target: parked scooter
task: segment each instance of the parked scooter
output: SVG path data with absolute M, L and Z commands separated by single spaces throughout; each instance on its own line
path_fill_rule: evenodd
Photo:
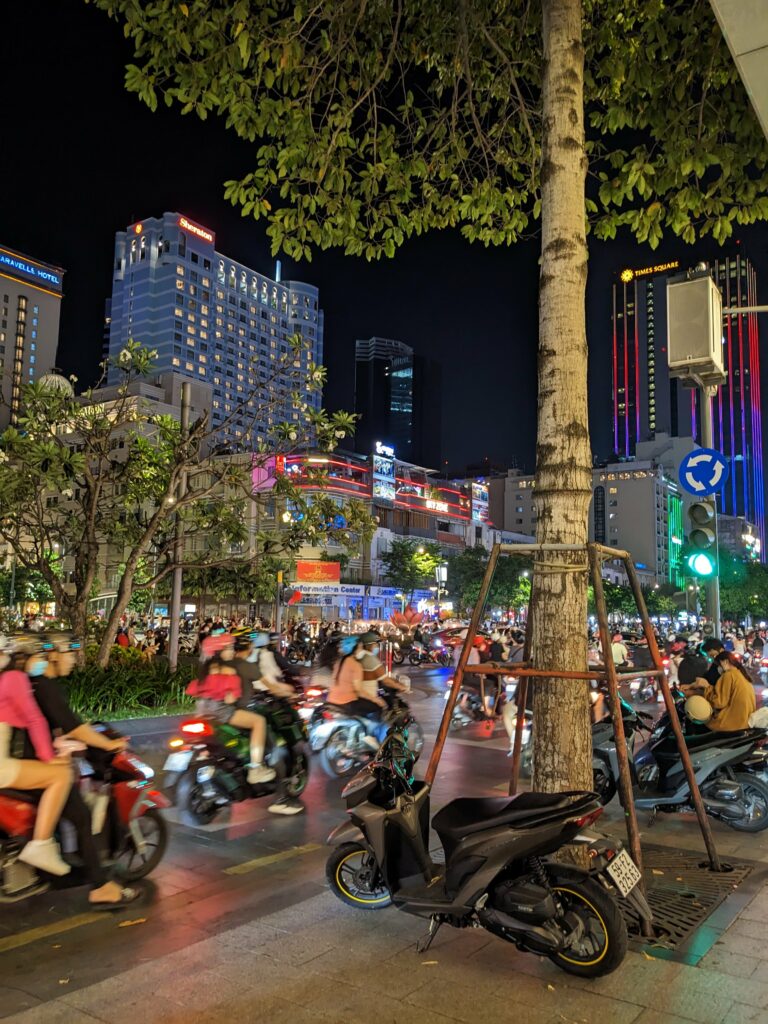
M 441 809 L 430 822 L 442 842 L 446 863 L 435 863 L 429 854 L 430 786 L 413 778 L 413 756 L 407 745 L 408 720 L 388 736 L 373 762 L 348 783 L 343 792 L 350 820 L 337 827 L 327 839 L 335 848 L 327 861 L 326 876 L 334 895 L 353 908 L 373 910 L 393 904 L 403 911 L 430 920 L 429 931 L 416 950 L 425 953 L 441 925 L 482 928 L 523 950 L 548 957 L 563 970 L 587 978 L 611 973 L 624 960 L 628 934 L 614 894 L 628 898 L 644 917 L 649 909 L 637 887 L 641 874 L 616 839 L 608 843 L 586 829 L 603 811 L 595 793 L 526 793 L 514 798 L 458 798 Z M 592 869 L 588 872 L 545 859 L 571 842 L 590 847 Z
M 342 705 L 322 704 L 315 709 L 310 720 L 309 738 L 312 751 L 319 755 L 320 762 L 327 775 L 332 778 L 341 778 L 369 763 L 377 752 L 364 740 L 370 733 L 371 727 L 365 718 L 349 714 Z M 397 692 L 381 688 L 380 693 L 388 705 L 384 719 L 394 725 L 406 716 L 410 716 L 409 743 L 416 759 L 422 751 L 424 741 L 422 727 L 410 715 L 409 706 Z
M 163 857 L 168 841 L 167 823 L 161 811 L 171 805 L 166 797 L 153 787 L 154 770 L 129 750 L 113 753 L 89 748 L 87 759 L 78 759 L 81 791 L 92 812 L 92 830 L 105 861 L 109 860 L 122 881 L 135 881 L 145 877 L 157 867 Z M 32 836 L 40 791 L 5 789 L 0 792 L 0 904 L 13 903 L 46 890 L 49 884 L 48 876 L 18 860 L 18 854 Z M 102 723 L 96 724 L 111 740 L 121 735 Z M 65 821 L 59 828 L 66 829 Z
M 706 812 L 738 831 L 758 832 L 768 827 L 768 783 L 760 776 L 766 762 L 760 747 L 767 737 L 763 729 L 748 729 L 738 732 L 696 731 L 685 717 L 685 702 L 683 698 L 676 705 Z M 666 712 L 653 727 L 652 717 L 636 710 L 622 700 L 622 712 L 634 789 L 635 808 L 649 810 L 652 821 L 658 811 L 670 813 L 693 810 L 692 799 L 673 731 Z M 593 727 L 593 768 L 595 789 L 606 803 L 615 794 L 618 784 L 618 762 L 611 718 Z M 640 750 L 635 751 L 635 736 L 643 731 L 649 737 Z
M 181 736 L 170 740 L 171 751 L 165 762 L 165 789 L 171 792 L 184 822 L 191 825 L 207 825 L 231 803 L 274 794 L 280 789 L 289 798 L 298 798 L 307 786 L 310 769 L 310 757 L 306 727 L 290 700 L 260 693 L 258 700 L 258 710 L 268 722 L 265 763 L 276 770 L 276 780 L 251 785 L 247 780 L 250 757 L 249 736 L 247 732 L 205 716 L 196 716 L 180 723 Z

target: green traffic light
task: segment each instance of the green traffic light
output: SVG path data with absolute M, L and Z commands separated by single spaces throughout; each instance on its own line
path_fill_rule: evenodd
M 711 577 L 715 572 L 715 563 L 713 558 L 705 553 L 700 552 L 689 555 L 686 561 L 688 569 L 695 575 L 701 577 Z

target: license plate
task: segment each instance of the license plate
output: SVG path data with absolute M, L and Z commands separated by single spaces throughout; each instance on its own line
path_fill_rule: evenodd
M 626 850 L 622 850 L 609 864 L 606 870 L 612 881 L 622 897 L 626 897 L 641 879 L 641 874 Z
M 193 752 L 191 751 L 172 752 L 167 758 L 164 767 L 164 771 L 169 772 L 178 772 L 185 771 L 191 760 Z

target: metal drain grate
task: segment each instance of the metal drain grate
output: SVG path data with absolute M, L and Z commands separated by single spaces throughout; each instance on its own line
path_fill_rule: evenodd
M 729 870 L 717 873 L 709 870 L 705 857 L 701 852 L 647 845 L 642 848 L 647 899 L 654 913 L 654 925 L 657 937 L 651 944 L 661 950 L 676 950 L 685 944 L 695 931 L 734 890 L 743 883 L 753 870 L 753 864 L 735 861 L 727 863 Z M 638 917 L 626 903 L 622 902 L 621 908 L 627 922 L 630 937 L 645 946 L 649 940 L 642 940 Z

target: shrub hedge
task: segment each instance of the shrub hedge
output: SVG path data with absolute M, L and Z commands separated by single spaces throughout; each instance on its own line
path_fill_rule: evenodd
M 135 649 L 114 646 L 108 668 L 103 670 L 96 663 L 97 645 L 87 645 L 85 655 L 85 665 L 74 670 L 66 681 L 70 705 L 87 720 L 137 718 L 170 713 L 177 713 L 192 709 L 194 702 L 184 692 L 187 685 L 196 676 L 195 664 L 181 664 L 172 674 L 165 659 L 155 658 L 148 660 Z

